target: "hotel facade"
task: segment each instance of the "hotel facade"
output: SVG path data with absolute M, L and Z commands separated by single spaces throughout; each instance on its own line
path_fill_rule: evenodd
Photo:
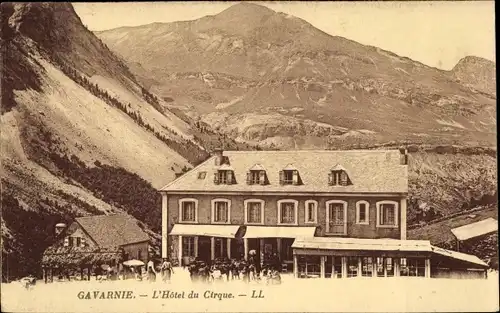
M 336 278 L 360 276 L 414 276 L 418 277 L 443 276 L 458 270 L 469 275 L 474 268 L 474 275 L 484 275 L 486 264 L 475 257 L 448 251 L 431 246 L 430 241 L 415 241 L 406 239 L 408 182 L 408 155 L 402 150 L 303 151 L 216 151 L 212 157 L 161 189 L 162 197 L 162 256 L 178 260 L 179 264 L 187 264 L 195 258 L 210 261 L 220 258 L 247 258 L 250 250 L 254 250 L 262 264 L 278 258 L 284 271 L 292 271 L 296 277 L 329 277 Z

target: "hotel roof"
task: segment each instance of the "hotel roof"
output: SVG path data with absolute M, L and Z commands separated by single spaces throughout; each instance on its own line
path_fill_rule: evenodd
M 161 191 L 172 192 L 262 192 L 311 193 L 408 193 L 408 175 L 407 166 L 400 164 L 400 150 L 358 150 L 340 151 L 318 150 L 303 150 L 301 151 L 224 151 L 223 154 L 229 162 L 230 167 L 226 164 L 216 167 L 215 156 L 212 157 L 162 188 Z M 265 185 L 247 185 L 246 180 L 247 174 L 257 163 L 265 169 L 269 184 Z M 352 184 L 345 186 L 329 186 L 328 181 L 328 175 L 333 168 L 341 168 L 345 170 Z M 279 172 L 287 168 L 292 168 L 298 171 L 301 181 L 301 185 L 281 185 L 279 179 Z M 235 184 L 214 184 L 214 173 L 221 168 L 231 168 L 234 172 Z M 209 175 L 198 175 L 201 171 Z

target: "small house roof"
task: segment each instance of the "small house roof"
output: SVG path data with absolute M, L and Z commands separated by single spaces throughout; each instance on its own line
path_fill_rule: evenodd
M 289 164 L 288 164 L 282 169 L 286 171 L 287 170 L 297 170 L 296 166 L 295 166 L 291 163 Z
M 135 220 L 125 214 L 115 214 L 113 215 L 103 215 L 75 218 L 76 221 L 98 245 L 101 248 L 114 248 L 120 246 L 149 240 L 149 236 L 141 229 Z
M 498 231 L 498 221 L 492 218 L 489 218 L 484 220 L 466 225 L 452 229 L 451 231 L 456 238 L 461 241 L 470 239 Z
M 265 170 L 265 169 L 261 164 L 257 163 L 255 164 L 248 170 L 252 171 L 256 171 L 259 170 L 257 171 Z
M 488 265 L 483 261 L 476 256 L 455 251 L 453 251 L 445 249 L 438 247 L 432 246 L 432 252 L 435 254 L 446 257 L 452 259 L 458 260 L 472 265 L 481 267 L 482 268 L 488 268 Z
M 232 168 L 229 164 L 224 164 L 220 166 L 219 169 L 220 170 L 233 170 L 233 166 Z
M 335 165 L 335 166 L 331 168 L 331 171 L 347 171 L 342 165 L 338 164 Z
M 292 245 L 292 248 L 303 249 L 337 250 L 350 250 L 373 251 L 404 251 L 427 252 L 432 252 L 432 247 L 430 241 L 426 240 L 409 240 L 387 239 L 375 239 L 353 238 L 314 237 L 310 238 L 297 238 Z

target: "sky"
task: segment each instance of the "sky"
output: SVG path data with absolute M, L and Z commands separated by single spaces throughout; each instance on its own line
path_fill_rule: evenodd
M 469 55 L 478 56 L 495 61 L 495 21 L 493 1 L 484 1 L 436 2 L 432 1 L 376 2 L 311 2 L 259 1 L 253 3 L 258 3 L 276 11 L 290 14 L 303 19 L 326 33 L 347 38 L 363 44 L 372 45 L 444 70 L 450 70 L 462 58 Z M 94 31 L 110 29 L 125 26 L 136 26 L 158 22 L 170 22 L 196 19 L 204 16 L 216 14 L 236 3 L 232 2 L 152 2 L 102 3 L 72 3 L 85 26 Z

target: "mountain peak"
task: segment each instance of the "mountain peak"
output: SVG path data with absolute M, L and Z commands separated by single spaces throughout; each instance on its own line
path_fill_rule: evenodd
M 496 66 L 495 62 L 481 57 L 475 56 L 469 55 L 471 56 L 467 56 L 459 60 L 459 62 L 455 65 L 455 69 L 458 66 L 465 64 L 477 64 L 483 66 Z
M 496 94 L 496 62 L 481 57 L 473 56 L 466 56 L 457 63 L 452 70 L 453 75 L 462 82 L 475 88 L 492 94 Z
M 236 14 L 236 15 L 240 15 L 245 14 L 254 16 L 257 15 L 262 15 L 260 16 L 266 15 L 275 14 L 276 12 L 264 6 L 257 4 L 249 2 L 244 1 L 234 5 L 223 11 L 218 14 L 224 16 Z

